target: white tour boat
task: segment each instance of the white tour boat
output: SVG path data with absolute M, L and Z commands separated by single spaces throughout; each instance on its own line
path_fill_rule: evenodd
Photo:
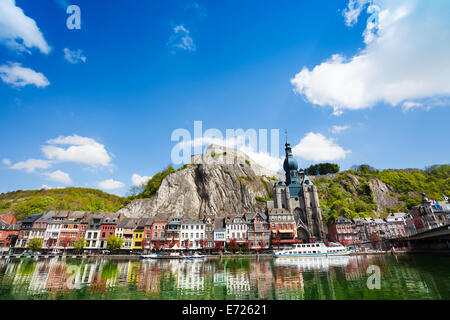
M 273 252 L 274 257 L 281 257 L 285 258 L 298 257 L 325 256 L 336 256 L 347 255 L 351 252 L 349 250 L 340 244 L 333 243 L 326 247 L 324 243 L 304 243 L 300 244 L 296 244 L 292 247 L 280 249 Z

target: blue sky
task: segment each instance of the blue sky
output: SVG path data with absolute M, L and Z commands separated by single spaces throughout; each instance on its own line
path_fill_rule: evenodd
M 280 140 L 286 129 L 302 168 L 317 162 L 336 162 L 345 170 L 355 164 L 367 163 L 377 168 L 417 168 L 449 162 L 448 133 L 450 82 L 450 39 L 448 21 L 450 5 L 444 1 L 365 1 L 209 1 L 114 1 L 0 0 L 0 135 L 0 192 L 39 188 L 43 185 L 54 187 L 76 186 L 101 188 L 106 191 L 124 195 L 132 185 L 132 175 L 143 181 L 171 163 L 172 133 L 177 127 L 192 131 L 194 120 L 203 121 L 203 129 L 280 129 Z M 81 29 L 67 29 L 67 4 L 77 4 L 81 10 Z M 280 141 L 280 157 L 284 144 Z

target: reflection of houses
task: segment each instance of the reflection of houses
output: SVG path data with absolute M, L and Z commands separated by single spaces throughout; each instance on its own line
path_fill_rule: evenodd
M 294 268 L 274 268 L 274 286 L 276 290 L 278 295 L 282 295 L 278 299 L 288 298 L 290 292 L 295 292 L 297 295 L 300 290 L 303 298 L 303 291 L 304 285 L 303 274 L 298 269 Z
M 160 282 L 163 272 L 157 262 L 153 260 L 148 260 L 143 263 L 141 270 L 141 278 L 139 282 L 139 290 L 142 290 L 149 294 L 160 294 Z
M 240 272 L 238 273 L 231 273 L 227 274 L 226 278 L 226 282 L 227 294 L 235 294 L 235 299 L 239 299 L 247 297 L 250 291 L 251 287 L 250 281 L 248 273 Z
M 250 242 L 251 248 L 256 249 L 262 249 L 270 247 L 270 230 L 269 223 L 267 220 L 267 215 L 263 213 L 249 213 L 244 216 L 248 226 L 247 229 L 247 233 L 248 241 Z M 294 231 L 296 229 L 293 227 Z
M 201 273 L 201 270 L 204 264 L 201 261 L 197 262 L 189 262 L 185 261 L 179 264 L 179 267 L 177 273 L 177 288 L 184 290 L 192 290 L 196 291 L 204 289 L 204 277 Z
M 265 299 L 269 298 L 269 293 L 272 288 L 273 278 L 272 274 L 271 261 L 266 260 L 262 262 L 257 261 L 250 266 L 250 282 L 256 285 L 258 292 L 258 299 Z
M 139 281 L 139 272 L 140 274 L 141 263 L 138 261 L 131 261 L 129 262 L 128 275 L 128 283 L 137 285 Z

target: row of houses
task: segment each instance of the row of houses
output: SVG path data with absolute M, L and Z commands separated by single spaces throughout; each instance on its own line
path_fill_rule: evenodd
M 231 215 L 221 218 L 211 215 L 207 215 L 202 219 L 193 219 L 186 216 L 172 216 L 165 214 L 150 218 L 129 218 L 116 213 L 94 213 L 86 211 L 48 211 L 28 216 L 21 223 L 17 223 L 12 213 L 6 213 L 0 214 L 0 247 L 5 248 L 13 247 L 17 250 L 26 250 L 30 240 L 34 238 L 42 239 L 43 249 L 72 249 L 78 240 L 85 239 L 87 243 L 85 250 L 96 250 L 107 249 L 107 239 L 113 235 L 123 238 L 122 250 L 154 250 L 169 249 L 173 250 L 188 249 L 224 250 L 226 244 L 236 248 L 243 247 L 256 250 L 269 248 L 273 242 L 280 243 L 297 242 L 295 221 L 292 215 L 285 212 L 283 217 L 276 209 L 274 215 L 269 218 L 269 210 L 265 213 L 247 213 L 240 215 Z
M 160 214 L 151 218 L 129 218 L 116 213 L 94 213 L 86 211 L 48 211 L 28 216 L 21 223 L 17 223 L 13 213 L 0 213 L 0 248 L 14 248 L 20 250 L 26 250 L 29 239 L 38 238 L 42 239 L 43 249 L 71 249 L 79 239 L 86 239 L 87 243 L 86 250 L 99 250 L 107 248 L 107 241 L 112 235 L 120 237 L 124 240 L 121 249 L 129 251 L 154 250 L 170 250 L 191 249 L 224 250 L 226 244 L 235 248 L 241 247 L 256 250 L 266 249 L 272 246 L 282 246 L 300 242 L 299 225 L 296 221 L 294 214 L 287 210 L 276 208 L 267 208 L 266 213 L 245 213 L 241 215 L 229 215 L 223 218 L 212 215 L 206 215 L 201 219 L 193 219 L 186 216 L 171 216 L 167 214 Z M 327 240 L 334 242 L 339 242 L 348 246 L 372 243 L 374 236 L 380 241 L 386 239 L 399 238 L 448 224 L 450 220 L 450 204 L 448 200 L 442 202 L 430 201 L 424 194 L 422 203 L 412 209 L 412 213 L 393 213 L 384 218 L 359 218 L 349 219 L 342 217 L 336 218 L 328 227 Z
M 373 236 L 381 241 L 385 239 L 404 237 L 416 233 L 415 225 L 414 225 L 412 217 L 407 213 L 391 213 L 385 219 L 377 218 L 359 218 L 349 219 L 342 217 L 336 218 L 328 227 L 328 240 L 335 242 L 339 242 L 348 246 L 370 244 L 373 240 Z
M 410 213 L 391 213 L 385 219 L 361 218 L 349 219 L 341 217 L 335 219 L 328 227 L 328 239 L 331 241 L 337 241 L 349 245 L 361 244 L 370 242 L 374 235 L 380 240 L 406 237 L 411 235 L 450 224 L 450 203 L 448 198 L 444 197 L 446 201 L 437 201 L 428 199 L 425 194 L 422 194 L 422 203 L 412 208 Z

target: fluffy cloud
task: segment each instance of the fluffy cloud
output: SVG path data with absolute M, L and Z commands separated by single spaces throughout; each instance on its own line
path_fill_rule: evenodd
M 307 160 L 310 160 L 315 162 L 322 161 L 326 161 L 344 159 L 348 153 L 352 152 L 349 150 L 345 150 L 334 142 L 332 139 L 328 139 L 320 133 L 316 133 L 310 132 L 292 149 L 294 156 L 297 156 Z
M 52 162 L 47 160 L 33 159 L 27 159 L 29 160 L 19 162 L 14 164 L 15 165 L 10 166 L 10 169 L 20 170 L 24 170 L 29 173 L 35 172 L 36 169 L 47 169 L 51 167 L 52 166 Z
M 345 109 L 354 110 L 368 108 L 380 102 L 384 102 L 396 106 L 407 102 L 413 103 L 421 100 L 450 95 L 450 65 L 447 60 L 450 55 L 450 33 L 446 31 L 450 29 L 450 3 L 445 0 L 426 1 L 396 0 L 350 0 L 344 15 L 346 24 L 350 26 L 356 23 L 360 14 L 365 7 L 370 15 L 363 36 L 366 47 L 350 59 L 338 54 L 310 70 L 306 67 L 291 80 L 295 91 L 305 97 L 309 102 L 321 106 L 332 106 L 335 114 L 339 116 Z
M 72 183 L 72 181 L 69 175 L 69 174 L 66 173 L 60 170 L 56 170 L 58 171 L 50 172 L 44 172 L 43 174 L 45 177 L 46 175 L 49 180 L 62 183 L 67 185 Z
M 81 62 L 85 63 L 87 59 L 82 50 L 81 49 L 75 50 L 71 50 L 67 48 L 65 48 L 63 49 L 64 53 L 64 56 L 65 60 L 72 64 L 77 64 Z
M 7 165 L 7 166 L 11 165 L 11 161 L 7 158 L 5 158 L 2 160 L 2 164 Z
M 179 49 L 186 51 L 195 51 L 196 47 L 192 38 L 190 35 L 190 31 L 187 29 L 182 25 L 178 25 L 173 28 L 173 34 L 170 38 L 168 44 L 168 45 L 172 47 L 172 48 Z
M 48 54 L 51 50 L 34 20 L 24 14 L 23 10 L 16 5 L 15 0 L 0 0 L 0 41 L 13 50 L 24 51 L 30 53 L 29 49 L 34 47 L 39 49 L 43 54 Z
M 346 130 L 350 129 L 350 127 L 345 125 L 346 126 L 341 126 L 333 125 L 331 129 L 331 132 L 334 134 L 338 134 Z
M 145 176 L 141 176 L 138 174 L 134 173 L 132 176 L 132 185 L 136 187 L 139 187 L 144 185 L 153 177 Z
M 0 65 L 0 77 L 4 82 L 13 86 L 14 87 L 23 87 L 27 85 L 34 85 L 42 88 L 48 86 L 50 83 L 46 77 L 41 73 L 35 71 L 29 68 L 22 67 L 20 63 L 8 63 L 10 64 Z
M 99 143 L 92 138 L 77 136 L 79 135 L 73 135 L 71 136 L 62 136 L 47 141 L 47 145 L 42 147 L 42 150 L 47 158 L 61 162 L 73 162 L 87 164 L 94 167 L 110 165 L 112 159 L 106 150 L 104 145 Z M 67 145 L 66 149 L 57 145 Z
M 125 186 L 122 182 L 111 179 L 109 179 L 103 181 L 98 184 L 98 187 L 105 190 L 111 190 L 123 188 Z

